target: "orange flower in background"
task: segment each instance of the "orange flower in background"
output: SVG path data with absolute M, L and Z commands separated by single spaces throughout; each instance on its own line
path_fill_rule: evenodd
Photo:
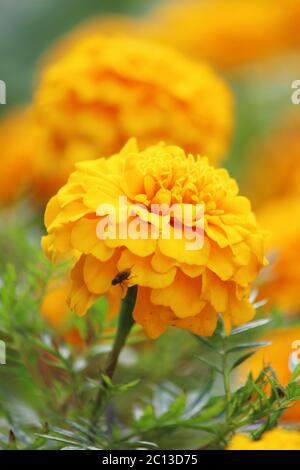
M 251 440 L 249 437 L 243 434 L 238 434 L 234 436 L 226 450 L 232 450 L 230 451 L 241 450 L 300 450 L 300 432 L 278 428 L 277 428 L 263 434 L 260 440 L 256 441 Z
M 72 313 L 67 303 L 67 299 L 69 291 L 69 283 L 66 279 L 53 280 L 48 283 L 40 308 L 42 316 L 44 317 L 51 326 L 61 334 L 66 342 L 75 346 L 84 346 L 85 342 L 78 329 L 71 326 Z
M 256 143 L 248 158 L 250 163 L 247 172 L 245 184 L 245 189 L 256 208 L 264 208 L 267 204 L 276 200 L 279 202 L 283 199 L 300 193 L 300 121 L 297 111 L 285 117 L 283 121 L 271 131 L 269 135 L 261 141 Z
M 286 117 L 279 127 L 273 130 L 268 137 L 255 147 L 250 156 L 251 163 L 246 182 L 246 192 L 254 203 L 258 219 L 262 227 L 270 233 L 268 248 L 271 262 L 270 266 L 261 279 L 259 297 L 268 300 L 270 306 L 275 305 L 285 314 L 298 314 L 300 310 L 299 286 L 300 278 L 300 225 L 299 218 L 300 196 L 300 121 L 297 114 L 293 113 Z
M 0 123 L 0 163 L 1 167 L 0 176 L 0 206 L 8 204 L 14 201 L 23 194 L 30 184 L 32 179 L 34 147 L 37 134 L 37 128 L 33 122 L 31 110 L 27 109 L 22 109 L 3 117 Z
M 205 59 L 210 61 L 222 68 L 230 68 L 271 57 L 299 45 L 299 24 L 296 20 L 299 16 L 299 2 L 292 0 L 253 0 L 249 1 L 233 0 L 190 0 L 185 2 L 171 1 L 158 8 L 149 22 L 149 35 L 174 46 L 195 58 Z
M 57 60 L 45 67 L 35 97 L 35 111 L 38 122 L 42 129 L 42 136 L 36 148 L 37 156 L 35 184 L 38 194 L 45 198 L 51 195 L 66 181 L 76 162 L 106 156 L 118 151 L 130 137 L 136 136 L 143 147 L 161 140 L 180 145 L 189 151 L 210 156 L 213 163 L 225 156 L 230 138 L 233 118 L 232 97 L 227 85 L 206 65 L 192 62 L 173 50 L 124 36 L 109 36 L 92 33 L 77 37 L 65 50 L 60 44 Z
M 269 203 L 258 212 L 258 218 L 261 223 L 262 227 L 269 231 L 271 235 L 269 242 L 269 255 L 271 262 L 270 266 L 263 277 L 260 288 L 259 297 L 268 300 L 270 305 L 276 305 L 283 313 L 292 314 L 299 314 L 300 310 L 300 298 L 299 294 L 300 272 L 300 221 L 299 217 L 300 195 L 288 198 L 283 198 Z
M 275 371 L 279 381 L 283 386 L 287 385 L 291 379 L 293 367 L 295 367 L 297 363 L 293 358 L 292 354 L 299 352 L 299 345 L 293 348 L 295 341 L 300 341 L 300 326 L 292 326 L 272 332 L 262 339 L 264 341 L 271 342 L 271 345 L 262 348 L 255 353 L 251 358 L 246 361 L 240 371 L 239 379 L 243 381 L 247 376 L 251 372 L 256 379 L 264 366 L 271 366 Z M 285 410 L 281 418 L 282 421 L 289 422 L 300 422 L 300 402 L 295 402 L 294 406 Z M 298 362 L 300 358 L 300 354 L 298 354 Z
M 110 158 L 78 163 L 77 168 L 68 181 L 49 202 L 45 214 L 45 224 L 49 235 L 43 238 L 43 248 L 52 260 L 73 256 L 73 267 L 71 271 L 72 284 L 69 297 L 70 308 L 83 316 L 99 296 L 106 294 L 117 312 L 120 300 L 129 285 L 138 285 L 137 302 L 133 313 L 135 321 L 142 326 L 151 338 L 159 336 L 171 325 L 203 335 L 211 335 L 215 328 L 218 313 L 222 314 L 228 332 L 232 325 L 244 324 L 254 316 L 254 310 L 248 298 L 251 286 L 264 262 L 264 235 L 259 229 L 248 200 L 238 195 L 238 186 L 225 170 L 213 168 L 205 157 L 194 157 L 178 147 L 159 144 L 139 151 L 135 141 L 131 139 L 121 152 Z M 100 239 L 96 233 L 107 212 L 96 215 L 99 204 L 109 204 L 118 210 L 120 196 L 128 199 L 128 205 L 143 204 L 144 209 L 137 218 L 147 231 L 154 226 L 158 231 L 158 238 L 134 239 L 129 237 Z M 174 216 L 167 222 L 170 229 L 170 238 L 162 237 L 161 223 L 167 221 L 167 215 L 154 213 L 151 205 L 163 203 L 169 207 L 175 203 L 182 206 L 188 204 L 195 209 L 198 204 L 204 205 L 204 246 L 195 250 L 187 250 L 187 238 L 176 239 Z M 126 286 L 112 285 L 112 281 L 118 273 L 129 269 L 130 276 Z M 133 218 L 122 213 L 116 220 L 118 231 Z M 195 229 L 194 210 L 189 225 Z
M 70 280 L 62 276 L 56 278 L 52 278 L 47 284 L 45 294 L 42 299 L 40 307 L 40 312 L 43 317 L 64 340 L 67 343 L 73 346 L 82 348 L 88 346 L 94 338 L 89 329 L 91 328 L 87 324 L 87 333 L 86 338 L 74 324 L 74 312 L 71 311 L 67 301 L 70 288 Z M 102 331 L 99 325 L 97 325 L 97 330 L 92 332 L 98 334 L 101 330 L 101 343 L 111 343 L 111 336 L 115 334 L 116 330 L 116 326 L 107 324 Z M 106 317 L 109 322 L 113 319 L 109 309 L 108 308 Z

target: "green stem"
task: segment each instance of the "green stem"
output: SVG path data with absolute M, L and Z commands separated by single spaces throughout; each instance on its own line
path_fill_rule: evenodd
M 126 342 L 128 336 L 134 323 L 132 315 L 135 304 L 137 292 L 137 286 L 133 286 L 129 288 L 126 296 L 122 302 L 121 309 L 119 316 L 118 326 L 112 350 L 108 358 L 107 364 L 105 370 L 105 375 L 112 379 L 115 371 L 120 354 Z
M 114 341 L 112 349 L 108 357 L 106 366 L 103 375 L 104 375 L 112 379 L 117 365 L 120 354 L 125 344 L 134 322 L 132 315 L 135 304 L 137 292 L 137 286 L 133 286 L 128 289 L 125 299 L 123 299 L 119 316 L 117 331 Z M 91 419 L 91 429 L 92 434 L 95 434 L 95 429 L 102 412 L 107 403 L 108 395 L 108 391 L 106 382 L 102 380 L 95 402 Z
M 230 376 L 230 371 L 228 365 L 228 357 L 226 351 L 223 354 L 223 361 L 222 365 L 223 373 L 223 380 L 225 393 L 226 397 L 227 405 L 226 409 L 227 413 L 227 418 L 229 415 L 229 406 L 231 399 L 231 395 Z

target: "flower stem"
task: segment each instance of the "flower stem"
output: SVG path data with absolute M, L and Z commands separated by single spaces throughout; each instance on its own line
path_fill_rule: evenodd
M 223 376 L 224 388 L 226 397 L 227 405 L 226 409 L 227 413 L 227 418 L 229 415 L 229 406 L 231 398 L 231 394 L 230 377 L 230 372 L 228 366 L 228 359 L 226 351 L 223 354 L 223 362 L 222 366 L 223 372 Z
M 133 319 L 132 314 L 135 304 L 137 292 L 137 286 L 133 286 L 129 288 L 126 296 L 123 300 L 121 306 L 121 310 L 119 316 L 118 326 L 112 350 L 108 358 L 107 364 L 105 370 L 105 375 L 112 379 L 116 368 L 120 353 L 126 342 L 126 340 L 134 323 Z
M 132 315 L 136 300 L 137 290 L 137 286 L 133 286 L 128 289 L 126 296 L 122 301 L 117 330 L 112 349 L 107 360 L 103 375 L 111 379 L 112 379 L 117 365 L 120 354 L 125 344 L 134 322 Z M 108 395 L 109 397 L 107 384 L 102 378 L 101 384 L 95 402 L 91 419 L 91 433 L 95 435 L 95 428 L 103 410 L 107 403 Z

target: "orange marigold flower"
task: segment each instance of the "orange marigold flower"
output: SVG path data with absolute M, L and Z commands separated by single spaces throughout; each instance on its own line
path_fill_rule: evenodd
M 71 311 L 67 301 L 70 288 L 70 283 L 69 279 L 63 276 L 58 276 L 60 277 L 50 279 L 46 286 L 45 293 L 41 301 L 40 310 L 42 316 L 63 338 L 68 344 L 79 347 L 83 347 L 87 345 L 87 342 L 78 328 L 74 326 L 72 319 L 75 313 Z M 105 336 L 115 333 L 115 327 L 107 326 L 103 332 Z M 110 321 L 112 320 L 109 309 L 107 315 L 107 320 Z M 107 341 L 107 339 L 103 339 L 103 341 Z M 112 304 L 111 309 L 114 307 Z
M 299 219 L 300 193 L 300 162 L 299 158 L 300 152 L 300 119 L 293 113 L 286 117 L 277 129 L 273 130 L 266 140 L 256 146 L 251 158 L 250 178 L 248 175 L 246 186 L 246 192 L 254 203 L 259 221 L 264 229 L 268 230 L 271 235 L 269 239 L 269 255 L 272 263 L 261 279 L 260 298 L 269 300 L 268 305 L 276 305 L 283 313 L 296 314 L 300 312 L 299 284 L 300 280 L 300 223 Z M 266 180 L 270 181 L 267 185 Z
M 30 184 L 33 170 L 33 163 L 34 145 L 37 129 L 33 122 L 31 110 L 23 109 L 12 113 L 2 119 L 0 123 L 0 163 L 1 167 L 0 176 L 0 205 L 5 205 L 13 201 L 21 195 Z
M 262 438 L 260 440 L 256 441 L 251 440 L 249 437 L 243 434 L 238 434 L 234 436 L 226 450 L 236 451 L 234 450 L 300 450 L 300 432 L 278 428 L 277 428 L 263 434 Z
M 233 0 L 191 0 L 182 2 L 170 2 L 158 8 L 149 25 L 149 35 L 174 46 L 196 58 L 206 59 L 221 67 L 230 68 L 271 57 L 299 44 L 298 22 L 294 19 L 299 16 L 299 2 L 295 0 L 253 0 L 249 1 Z
M 73 268 L 71 272 L 72 285 L 69 297 L 69 307 L 81 315 L 85 314 L 98 296 L 107 295 L 114 311 L 118 311 L 119 302 L 128 285 L 138 285 L 137 300 L 133 314 L 136 322 L 144 327 L 147 334 L 152 338 L 159 336 L 171 325 L 203 335 L 211 335 L 215 328 L 218 313 L 222 314 L 228 332 L 232 325 L 244 324 L 254 316 L 254 310 L 248 298 L 250 286 L 264 263 L 264 235 L 259 229 L 248 200 L 238 195 L 237 183 L 230 178 L 226 170 L 213 168 L 205 157 L 194 157 L 178 147 L 158 144 L 139 151 L 135 140 L 130 140 L 121 152 L 110 158 L 78 163 L 77 168 L 68 181 L 49 202 L 45 214 L 45 224 L 49 233 L 43 240 L 43 248 L 53 260 L 63 257 L 74 256 Z M 149 230 L 153 225 L 159 227 L 158 237 L 133 239 L 129 237 L 100 239 L 96 234 L 99 222 L 105 217 L 96 212 L 100 204 L 109 204 L 118 210 L 120 197 L 126 197 L 129 204 L 143 204 L 146 209 L 139 214 L 139 221 Z M 160 222 L 165 219 L 153 210 L 153 204 L 170 204 L 176 203 L 181 205 L 188 204 L 193 208 L 200 204 L 204 205 L 204 246 L 196 250 L 187 250 L 187 238 L 175 239 L 174 217 L 168 221 L 171 237 L 162 237 Z M 112 285 L 112 281 L 118 273 L 129 269 L 131 274 L 125 286 Z M 125 222 L 131 222 L 132 216 L 122 213 L 117 218 L 118 234 Z M 194 228 L 195 222 L 194 215 L 189 224 Z
M 274 128 L 265 139 L 256 143 L 249 156 L 250 165 L 248 169 L 245 184 L 245 188 L 256 208 L 264 208 L 267 204 L 276 200 L 281 201 L 285 198 L 300 193 L 300 121 L 298 113 L 292 113 L 284 117 L 281 123 Z M 266 179 L 270 180 L 266 185 Z
M 275 305 L 284 313 L 291 315 L 299 314 L 300 308 L 299 287 L 300 279 L 300 222 L 299 217 L 300 195 L 292 197 L 272 201 L 264 206 L 258 213 L 258 217 L 264 229 L 268 230 L 271 235 L 269 242 L 269 256 L 272 262 L 263 277 L 262 275 L 259 297 L 268 300 L 270 305 Z
M 53 194 L 66 181 L 76 162 L 97 158 L 117 152 L 131 136 L 136 136 L 143 147 L 161 140 L 184 147 L 187 151 L 209 155 L 214 163 L 225 155 L 232 130 L 233 111 L 231 94 L 227 86 L 207 65 L 194 63 L 173 50 L 124 36 L 108 36 L 92 33 L 77 37 L 66 49 L 60 48 L 57 59 L 44 68 L 35 98 L 36 115 L 43 134 L 37 147 L 36 184 L 38 193 L 46 197 Z
M 41 305 L 41 312 L 43 316 L 53 327 L 57 329 L 62 330 L 69 326 L 69 321 L 72 314 L 68 306 L 66 301 L 69 289 L 69 286 L 67 280 L 62 281 L 52 280 L 47 284 L 45 296 L 44 294 Z
M 296 326 L 292 326 L 270 333 L 261 339 L 263 341 L 270 342 L 271 344 L 258 350 L 251 358 L 246 361 L 240 371 L 239 381 L 243 381 L 251 371 L 255 379 L 257 378 L 264 366 L 270 365 L 275 371 L 279 381 L 282 385 L 286 386 L 289 382 L 291 378 L 293 370 L 300 358 L 299 353 L 299 346 L 296 342 L 300 341 L 300 328 Z M 289 422 L 300 422 L 300 403 L 298 400 L 292 407 L 285 410 L 281 418 L 282 421 Z
M 72 313 L 67 303 L 67 299 L 69 291 L 69 283 L 67 279 L 53 279 L 47 284 L 46 291 L 41 303 L 40 310 L 42 315 L 55 330 L 62 335 L 66 342 L 75 346 L 84 346 L 85 342 L 78 329 L 71 326 Z

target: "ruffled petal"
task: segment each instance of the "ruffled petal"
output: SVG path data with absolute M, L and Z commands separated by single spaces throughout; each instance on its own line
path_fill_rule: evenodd
M 179 270 L 178 269 L 174 282 L 169 286 L 165 288 L 157 289 L 152 290 L 151 297 L 151 301 L 156 305 L 160 305 L 171 309 L 177 317 L 182 318 L 198 315 L 206 304 L 201 295 L 202 287 L 201 277 L 192 279 L 188 277 Z

